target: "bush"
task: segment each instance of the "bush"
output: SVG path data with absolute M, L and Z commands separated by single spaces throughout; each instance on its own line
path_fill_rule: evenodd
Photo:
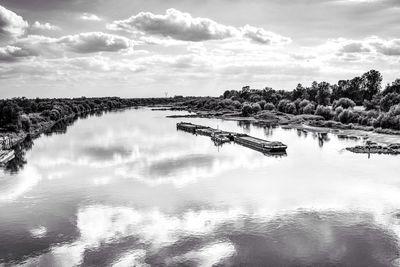
M 302 111 L 303 114 L 313 114 L 314 112 L 315 106 L 311 103 L 310 103 L 304 107 Z
M 264 109 L 265 110 L 269 110 L 270 111 L 275 110 L 275 105 L 273 103 L 269 102 L 265 104 Z
M 392 106 L 389 111 L 389 114 L 392 116 L 399 116 L 400 114 L 400 104 L 394 106 Z
M 348 98 L 340 98 L 339 100 L 334 102 L 333 108 L 336 109 L 338 107 L 342 107 L 344 109 L 352 108 L 356 106 L 355 102 L 352 100 Z
M 277 106 L 278 111 L 285 112 L 286 112 L 286 106 L 290 103 L 292 103 L 289 100 L 285 99 L 281 100 L 280 100 Z
M 303 108 L 312 103 L 308 100 L 304 99 L 305 100 L 300 101 L 299 106 L 299 108 Z
M 262 100 L 257 103 L 260 105 L 261 109 L 265 109 L 266 101 L 264 100 Z
M 387 112 L 388 111 L 389 111 L 391 107 L 395 105 L 400 104 L 400 94 L 394 93 L 390 93 L 386 95 L 381 99 L 380 104 L 382 110 Z
M 330 120 L 333 116 L 332 109 L 329 107 L 321 105 L 318 105 L 318 106 L 315 112 L 315 115 L 319 115 L 323 117 L 327 120 Z
M 252 107 L 252 113 L 256 114 L 257 113 L 262 110 L 261 106 L 257 103 L 253 104 L 252 103 L 251 109 Z
M 244 103 L 242 107 L 242 115 L 247 117 L 248 116 L 252 113 L 252 108 L 248 103 Z
M 232 107 L 233 105 L 236 109 L 240 109 L 242 106 L 242 105 L 239 101 L 236 100 L 232 102 Z
M 339 115 L 338 113 L 338 118 L 340 122 L 345 123 L 345 124 L 353 122 L 354 118 L 355 120 L 355 115 L 351 109 L 344 109 Z
M 297 112 L 296 105 L 293 103 L 288 103 L 285 108 L 285 112 L 289 114 L 297 114 Z

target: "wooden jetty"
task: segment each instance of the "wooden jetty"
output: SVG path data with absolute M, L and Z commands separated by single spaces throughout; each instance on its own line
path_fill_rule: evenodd
M 218 145 L 234 141 L 236 143 L 255 150 L 265 153 L 269 154 L 273 153 L 280 154 L 285 154 L 287 147 L 286 145 L 280 142 L 273 142 L 250 136 L 246 134 L 237 133 L 224 131 L 200 125 L 198 125 L 186 122 L 177 123 L 177 129 L 192 133 L 206 136 L 210 137 Z
M 0 150 L 0 165 L 3 165 L 7 163 L 15 157 L 15 153 L 14 150 Z

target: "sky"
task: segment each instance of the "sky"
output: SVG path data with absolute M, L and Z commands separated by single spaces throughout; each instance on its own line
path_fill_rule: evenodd
M 386 84 L 400 77 L 400 0 L 392 0 L 112 0 L 0 0 L 0 99 L 19 96 L 38 97 L 118 96 L 123 97 L 160 97 L 177 95 L 218 96 L 226 90 L 239 89 L 247 85 L 253 88 L 271 87 L 276 89 L 293 90 L 299 82 L 308 87 L 314 80 L 335 83 L 341 79 L 350 79 L 372 69 L 380 70 Z

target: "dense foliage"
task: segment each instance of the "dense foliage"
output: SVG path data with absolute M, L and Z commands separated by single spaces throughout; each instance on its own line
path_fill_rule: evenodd
M 199 110 L 218 111 L 232 111 L 241 112 L 243 116 L 251 116 L 263 110 L 275 110 L 279 112 L 296 115 L 303 114 L 313 114 L 322 116 L 327 120 L 333 120 L 347 124 L 351 123 L 369 126 L 395 129 L 400 130 L 400 115 L 398 112 L 400 108 L 400 79 L 395 80 L 393 83 L 389 84 L 382 90 L 382 75 L 377 70 L 371 70 L 358 77 L 348 80 L 341 80 L 334 84 L 314 81 L 309 87 L 305 87 L 299 83 L 293 91 L 275 90 L 269 87 L 262 89 L 251 89 L 248 85 L 239 90 L 226 90 L 221 97 L 217 98 L 208 97 L 186 101 L 184 104 L 191 108 Z
M 120 108 L 137 106 L 142 105 L 167 104 L 173 103 L 181 100 L 181 97 L 167 98 L 154 98 L 132 99 L 125 99 L 116 97 L 94 98 L 89 98 L 83 97 L 70 99 L 66 98 L 52 99 L 28 99 L 23 97 L 10 99 L 0 100 L 0 131 L 7 132 L 17 132 L 21 130 L 29 132 L 31 128 L 45 122 L 53 121 L 53 122 L 73 116 L 101 110 L 111 110 Z

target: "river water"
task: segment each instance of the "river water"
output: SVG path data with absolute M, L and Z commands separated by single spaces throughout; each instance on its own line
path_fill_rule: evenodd
M 320 139 L 316 133 L 280 128 L 262 128 L 214 119 L 176 119 L 164 117 L 178 112 L 144 109 L 133 109 L 80 119 L 63 131 L 35 139 L 32 147 L 22 153 L 23 158 L 14 169 L 0 170 L 0 265 L 43 266 L 316 266 L 398 266 L 400 229 L 400 157 L 387 155 L 362 155 L 344 151 L 345 147 L 360 144 L 363 140 L 341 139 L 331 133 Z M 217 148 L 208 137 L 194 135 L 176 130 L 176 123 L 182 120 L 244 133 L 270 140 L 280 141 L 288 145 L 287 155 L 278 157 L 269 156 L 236 144 L 227 144 Z

